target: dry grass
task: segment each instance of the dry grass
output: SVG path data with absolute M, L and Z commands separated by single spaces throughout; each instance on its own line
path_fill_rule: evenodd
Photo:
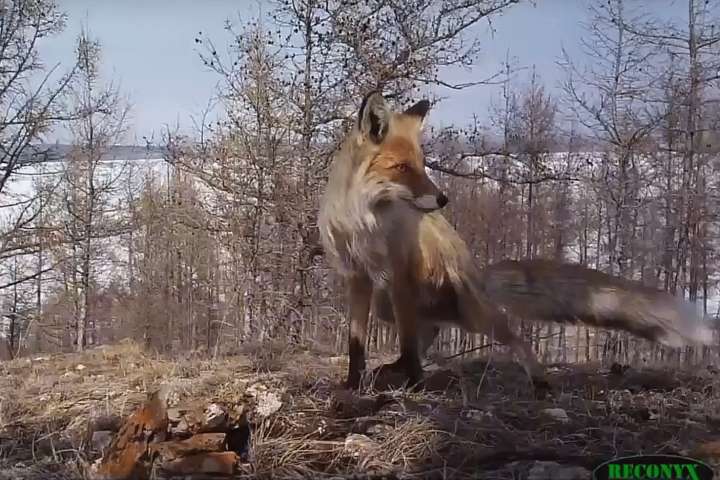
M 509 363 L 464 362 L 452 365 L 457 377 L 446 391 L 432 393 L 386 392 L 382 398 L 372 391 L 362 397 L 339 393 L 335 390 L 344 373 L 345 363 L 324 355 L 273 348 L 253 350 L 240 355 L 210 361 L 197 358 L 174 361 L 147 354 L 134 344 L 125 343 L 84 353 L 0 363 L 0 475 L 0 480 L 15 478 L 25 480 L 80 478 L 81 465 L 94 457 L 87 447 L 88 422 L 99 415 L 127 415 L 145 396 L 145 392 L 166 383 L 173 387 L 172 403 L 185 405 L 221 402 L 234 409 L 244 404 L 251 409 L 252 435 L 240 477 L 267 478 L 300 478 L 360 474 L 391 474 L 409 478 L 463 478 L 522 479 L 536 459 L 589 467 L 616 455 L 658 452 L 681 453 L 700 443 L 715 439 L 720 423 L 720 383 L 718 376 L 704 371 L 694 375 L 676 371 L 628 373 L 618 377 L 581 367 L 558 367 L 549 374 L 556 391 L 548 399 L 535 399 L 519 366 Z M 257 389 L 274 393 L 282 402 L 281 409 L 264 418 L 252 408 Z M 570 420 L 566 423 L 550 419 L 542 411 L 547 408 L 564 408 Z M 454 374 L 439 370 L 434 377 Z

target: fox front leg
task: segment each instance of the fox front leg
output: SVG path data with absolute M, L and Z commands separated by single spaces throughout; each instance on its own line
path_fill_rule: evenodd
M 349 311 L 349 343 L 348 347 L 349 359 L 349 365 L 348 374 L 345 386 L 350 389 L 358 389 L 366 364 L 366 357 L 365 348 L 367 337 L 367 330 L 372 292 L 372 283 L 366 275 L 350 277 L 348 289 Z
M 400 347 L 400 357 L 396 363 L 397 366 L 402 368 L 409 381 L 408 386 L 416 389 L 422 386 L 423 373 L 420 361 L 417 318 L 416 299 L 413 293 L 412 282 L 399 279 L 393 282 L 392 295 L 393 311 L 398 332 Z

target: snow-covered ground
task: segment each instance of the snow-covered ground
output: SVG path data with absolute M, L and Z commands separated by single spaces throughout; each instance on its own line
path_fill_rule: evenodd
M 4 191 L 0 195 L 0 231 L 7 232 L 21 219 L 32 220 L 26 226 L 31 229 L 41 226 L 62 230 L 55 208 L 62 208 L 64 191 L 61 182 L 67 164 L 61 161 L 29 162 L 13 174 Z M 109 217 L 119 218 L 128 214 L 128 199 L 136 196 L 146 179 L 161 181 L 166 178 L 168 165 L 161 157 L 128 160 L 112 158 L 102 161 L 98 169 L 96 185 L 109 188 L 108 202 L 104 209 Z M 98 279 L 103 283 L 126 276 L 124 265 L 127 255 L 127 245 L 122 238 L 97 239 L 96 250 L 104 252 L 102 259 L 96 263 L 99 274 Z M 55 260 L 46 250 L 42 256 L 34 254 L 19 255 L 0 261 L 0 285 L 6 285 L 15 279 L 35 274 L 41 261 L 44 269 L 52 266 Z M 0 310 L 14 293 L 12 289 L 0 290 Z M 21 293 L 36 289 L 35 282 L 25 282 L 20 289 Z M 44 292 L 56 280 L 48 273 L 43 282 Z M 42 203 L 45 215 L 33 217 Z M 36 240 L 31 235 L 29 242 Z

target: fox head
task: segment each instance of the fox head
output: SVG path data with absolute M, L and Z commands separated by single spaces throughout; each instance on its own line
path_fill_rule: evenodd
M 402 197 L 409 197 L 414 206 L 423 211 L 433 211 L 444 207 L 448 202 L 448 198 L 427 175 L 421 143 L 421 131 L 425 117 L 431 105 L 427 100 L 420 101 L 401 113 L 391 111 L 382 95 L 378 92 L 373 92 L 363 99 L 358 116 L 358 143 L 361 148 L 366 164 L 365 175 L 370 176 L 373 180 L 390 186 L 392 191 L 399 191 L 403 193 Z

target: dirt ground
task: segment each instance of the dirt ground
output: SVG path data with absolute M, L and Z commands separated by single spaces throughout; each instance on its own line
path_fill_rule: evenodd
M 499 359 L 454 360 L 442 367 L 427 367 L 428 392 L 366 390 L 354 395 L 338 388 L 346 369 L 345 358 L 310 351 L 278 352 L 266 347 L 222 359 L 187 358 L 173 361 L 145 353 L 131 342 L 78 354 L 36 357 L 0 363 L 0 480 L 50 480 L 83 478 L 87 465 L 99 456 L 91 441 L 93 420 L 110 415 L 126 416 L 154 389 L 168 384 L 174 392 L 168 406 L 201 407 L 213 403 L 247 411 L 250 433 L 247 443 L 238 447 L 242 459 L 237 478 L 406 478 L 558 479 L 589 478 L 592 468 L 613 457 L 646 453 L 693 454 L 709 442 L 720 440 L 720 374 L 713 368 L 695 368 L 689 371 L 633 368 L 614 372 L 595 366 L 547 365 L 552 392 L 543 398 L 529 386 L 519 365 Z M 718 459 L 707 453 L 703 459 L 717 468 Z M 273 400 L 265 406 L 257 392 Z

